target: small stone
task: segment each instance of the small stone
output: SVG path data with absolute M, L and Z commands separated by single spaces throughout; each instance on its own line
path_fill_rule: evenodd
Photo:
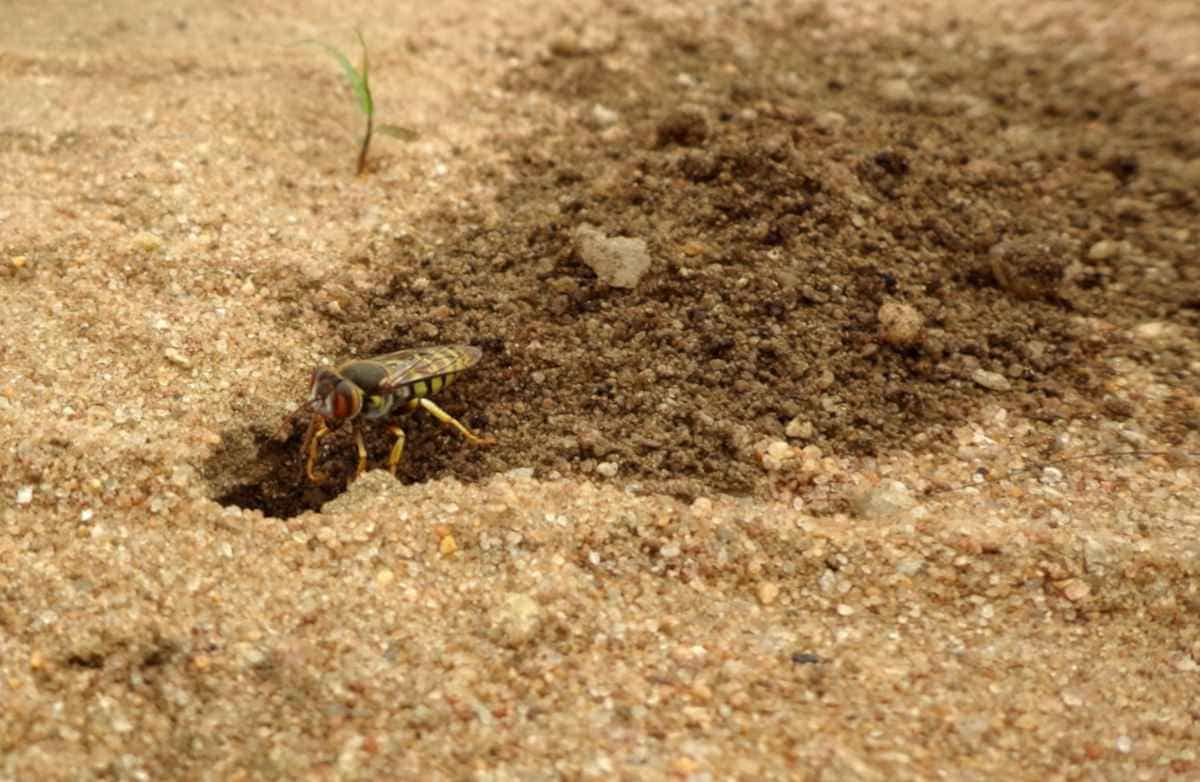
M 1173 335 L 1174 330 L 1169 323 L 1157 321 L 1140 324 L 1132 329 L 1132 335 L 1139 340 L 1152 341 Z
M 1074 254 L 1071 244 L 1060 236 L 1035 234 L 1018 236 L 993 246 L 989 252 L 991 269 L 993 276 L 1001 288 L 1017 298 L 1025 300 L 1052 300 L 1057 297 L 1065 279 L 1066 270 Z
M 524 645 L 534 638 L 541 624 L 541 608 L 533 598 L 523 593 L 510 593 L 491 614 L 492 638 L 505 646 L 514 648 Z
M 1132 739 L 1127 735 L 1119 735 L 1115 742 L 1115 747 L 1117 751 L 1123 754 L 1127 754 L 1131 752 L 1133 747 Z
M 897 481 L 888 481 L 859 493 L 852 498 L 852 508 L 858 517 L 870 520 L 879 520 L 908 510 L 915 506 L 916 502 L 909 493 L 907 487 Z
M 877 94 L 886 102 L 899 105 L 910 103 L 915 100 L 916 94 L 912 86 L 907 80 L 900 78 L 894 78 L 880 82 L 877 89 Z
M 651 260 L 644 240 L 628 237 L 609 237 L 591 226 L 583 225 L 576 230 L 575 237 L 576 251 L 579 257 L 596 275 L 600 280 L 614 287 L 633 289 L 650 269 Z
M 759 583 L 757 589 L 757 597 L 760 603 L 765 606 L 773 604 L 780 594 L 780 588 L 776 583 L 765 581 Z
M 439 550 L 443 556 L 450 556 L 458 551 L 458 545 L 453 535 L 451 534 L 447 534 L 441 538 L 439 545 Z
M 847 604 L 837 604 L 836 611 L 839 616 L 848 617 L 855 614 L 855 609 Z
M 27 505 L 32 501 L 33 493 L 33 486 L 23 486 L 18 489 L 16 496 L 16 502 L 20 505 Z
M 596 127 L 608 127 L 617 123 L 620 115 L 615 111 L 600 104 L 593 105 L 591 113 L 591 119 Z
M 877 315 L 879 323 L 879 338 L 883 343 L 899 347 L 913 346 L 919 343 L 924 329 L 925 321 L 920 312 L 910 305 L 894 302 L 886 302 L 880 306 Z
M 1102 261 L 1107 260 L 1116 256 L 1119 250 L 1119 246 L 1116 242 L 1109 240 L 1100 240 L 1092 245 L 1089 249 L 1087 256 L 1089 260 L 1098 261 Z
M 1007 378 L 998 373 L 980 369 L 976 369 L 971 376 L 972 380 L 979 385 L 990 390 L 1001 392 L 1010 390 L 1011 386 Z
M 10 258 L 10 263 L 13 268 L 18 270 L 24 268 L 28 262 L 27 256 L 20 255 Z
M 823 132 L 828 133 L 834 133 L 841 130 L 847 123 L 847 118 L 842 114 L 835 111 L 828 111 L 818 114 L 814 119 L 814 123 L 817 128 Z
M 377 572 L 375 578 L 376 585 L 380 587 L 386 587 L 393 583 L 395 579 L 395 574 L 392 570 L 384 568 Z
M 1057 586 L 1064 596 L 1069 600 L 1073 602 L 1078 602 L 1086 599 L 1091 594 L 1091 588 L 1085 581 L 1075 578 L 1071 578 L 1058 583 Z
M 815 433 L 815 428 L 811 422 L 798 416 L 789 421 L 785 429 L 786 436 L 793 439 L 811 439 Z
M 772 441 L 767 448 L 767 455 L 776 460 L 782 462 L 792 457 L 793 451 L 792 447 L 784 441 Z
M 1048 485 L 1056 484 L 1062 482 L 1064 478 L 1064 473 L 1058 468 L 1052 466 L 1048 466 L 1043 469 L 1041 477 L 1041 483 Z
M 619 464 L 612 462 L 601 462 L 596 467 L 596 472 L 605 477 L 610 478 L 614 477 L 618 474 L 619 468 Z
M 774 441 L 769 443 L 761 456 L 761 461 L 763 466 L 766 470 L 774 472 L 782 469 L 784 463 L 793 458 L 795 453 L 791 446 L 784 441 Z
M 172 363 L 183 368 L 191 368 L 191 363 L 189 359 L 179 351 L 173 348 L 167 348 L 164 352 L 164 356 Z
M 163 240 L 159 237 L 149 232 L 143 231 L 134 236 L 132 240 L 133 247 L 144 252 L 151 252 L 159 250 L 163 245 Z

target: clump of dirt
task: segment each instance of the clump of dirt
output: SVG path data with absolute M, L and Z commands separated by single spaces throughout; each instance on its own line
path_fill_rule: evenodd
M 750 494 L 767 490 L 759 457 L 764 441 L 784 439 L 788 424 L 826 452 L 866 455 L 937 446 L 988 397 L 1034 417 L 1101 415 L 1109 405 L 1100 356 L 1146 357 L 1097 323 L 1123 327 L 1158 319 L 1200 324 L 1200 273 L 1193 259 L 1200 178 L 1193 176 L 1200 135 L 1173 104 L 1100 81 L 1078 79 L 1079 63 L 1027 57 L 953 27 L 945 31 L 953 53 L 915 51 L 900 39 L 854 40 L 808 48 L 773 27 L 747 28 L 756 44 L 733 52 L 723 36 L 687 35 L 647 20 L 605 47 L 564 46 L 508 74 L 508 89 L 548 107 L 533 132 L 494 140 L 506 163 L 477 172 L 496 199 L 459 210 L 430 210 L 425 232 L 439 243 L 397 249 L 389 295 L 376 299 L 355 343 L 372 353 L 431 343 L 469 342 L 485 348 L 485 359 L 452 394 L 469 423 L 498 437 L 500 445 L 488 451 L 473 450 L 433 424 L 411 427 L 403 478 L 418 481 L 447 470 L 467 480 L 516 467 L 609 477 L 685 497 L 714 492 Z M 301 484 L 295 434 L 285 446 L 267 443 L 269 474 L 225 499 L 283 514 L 319 505 L 339 486 L 317 492 Z M 629 291 L 602 283 L 577 253 L 578 228 L 644 241 L 652 268 Z M 898 304 L 924 324 L 917 339 L 881 340 L 879 311 Z M 1187 428 L 1182 418 L 1163 418 L 1148 425 L 1166 436 Z M 825 20 L 810 14 L 780 24 L 819 32 Z M 387 451 L 381 435 L 369 445 L 375 460 Z

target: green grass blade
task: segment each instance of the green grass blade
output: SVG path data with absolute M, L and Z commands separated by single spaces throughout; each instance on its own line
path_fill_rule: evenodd
M 361 92 L 358 93 L 365 112 L 369 115 L 373 115 L 373 101 L 369 85 L 369 69 L 367 45 L 361 31 L 356 29 L 356 34 L 359 40 L 362 51 L 361 72 Z
M 314 45 L 324 49 L 338 61 L 346 78 L 358 100 L 361 109 L 365 115 L 369 116 L 373 115 L 373 105 L 365 72 L 361 74 L 341 51 L 334 47 L 319 40 L 310 39 L 300 42 L 302 43 Z M 366 51 L 364 47 L 364 69 L 366 64 Z
M 419 133 L 412 129 L 401 126 L 389 124 L 375 126 L 375 132 L 381 134 L 387 135 L 405 141 L 416 141 L 419 137 Z

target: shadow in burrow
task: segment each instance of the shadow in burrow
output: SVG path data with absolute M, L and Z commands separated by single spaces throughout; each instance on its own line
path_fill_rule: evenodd
M 319 470 L 326 478 L 321 484 L 313 484 L 304 473 L 303 440 L 309 418 L 306 412 L 298 410 L 282 422 L 274 420 L 257 421 L 222 432 L 222 445 L 202 469 L 220 504 L 259 511 L 269 517 L 287 519 L 309 511 L 320 511 L 322 506 L 346 490 L 352 481 L 357 460 L 352 429 L 347 423 L 320 440 Z M 417 483 L 446 475 L 466 481 L 477 481 L 505 468 L 502 461 L 492 458 L 422 411 L 393 418 L 406 432 L 405 453 L 395 475 L 404 483 Z M 481 391 L 478 384 L 465 377 L 436 397 L 438 405 L 478 433 L 490 433 L 487 414 L 468 401 Z M 374 422 L 363 427 L 364 440 L 368 451 L 368 469 L 383 469 L 394 439 L 383 422 Z M 396 348 L 390 342 L 387 347 L 371 351 L 366 355 L 377 355 Z

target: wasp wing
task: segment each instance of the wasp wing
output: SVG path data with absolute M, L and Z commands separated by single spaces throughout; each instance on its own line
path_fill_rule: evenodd
M 405 385 L 429 378 L 454 374 L 469 368 L 480 360 L 482 353 L 480 349 L 470 346 L 435 346 L 404 350 L 371 359 L 388 367 L 388 375 L 379 383 L 379 390 L 386 393 L 397 390 Z

